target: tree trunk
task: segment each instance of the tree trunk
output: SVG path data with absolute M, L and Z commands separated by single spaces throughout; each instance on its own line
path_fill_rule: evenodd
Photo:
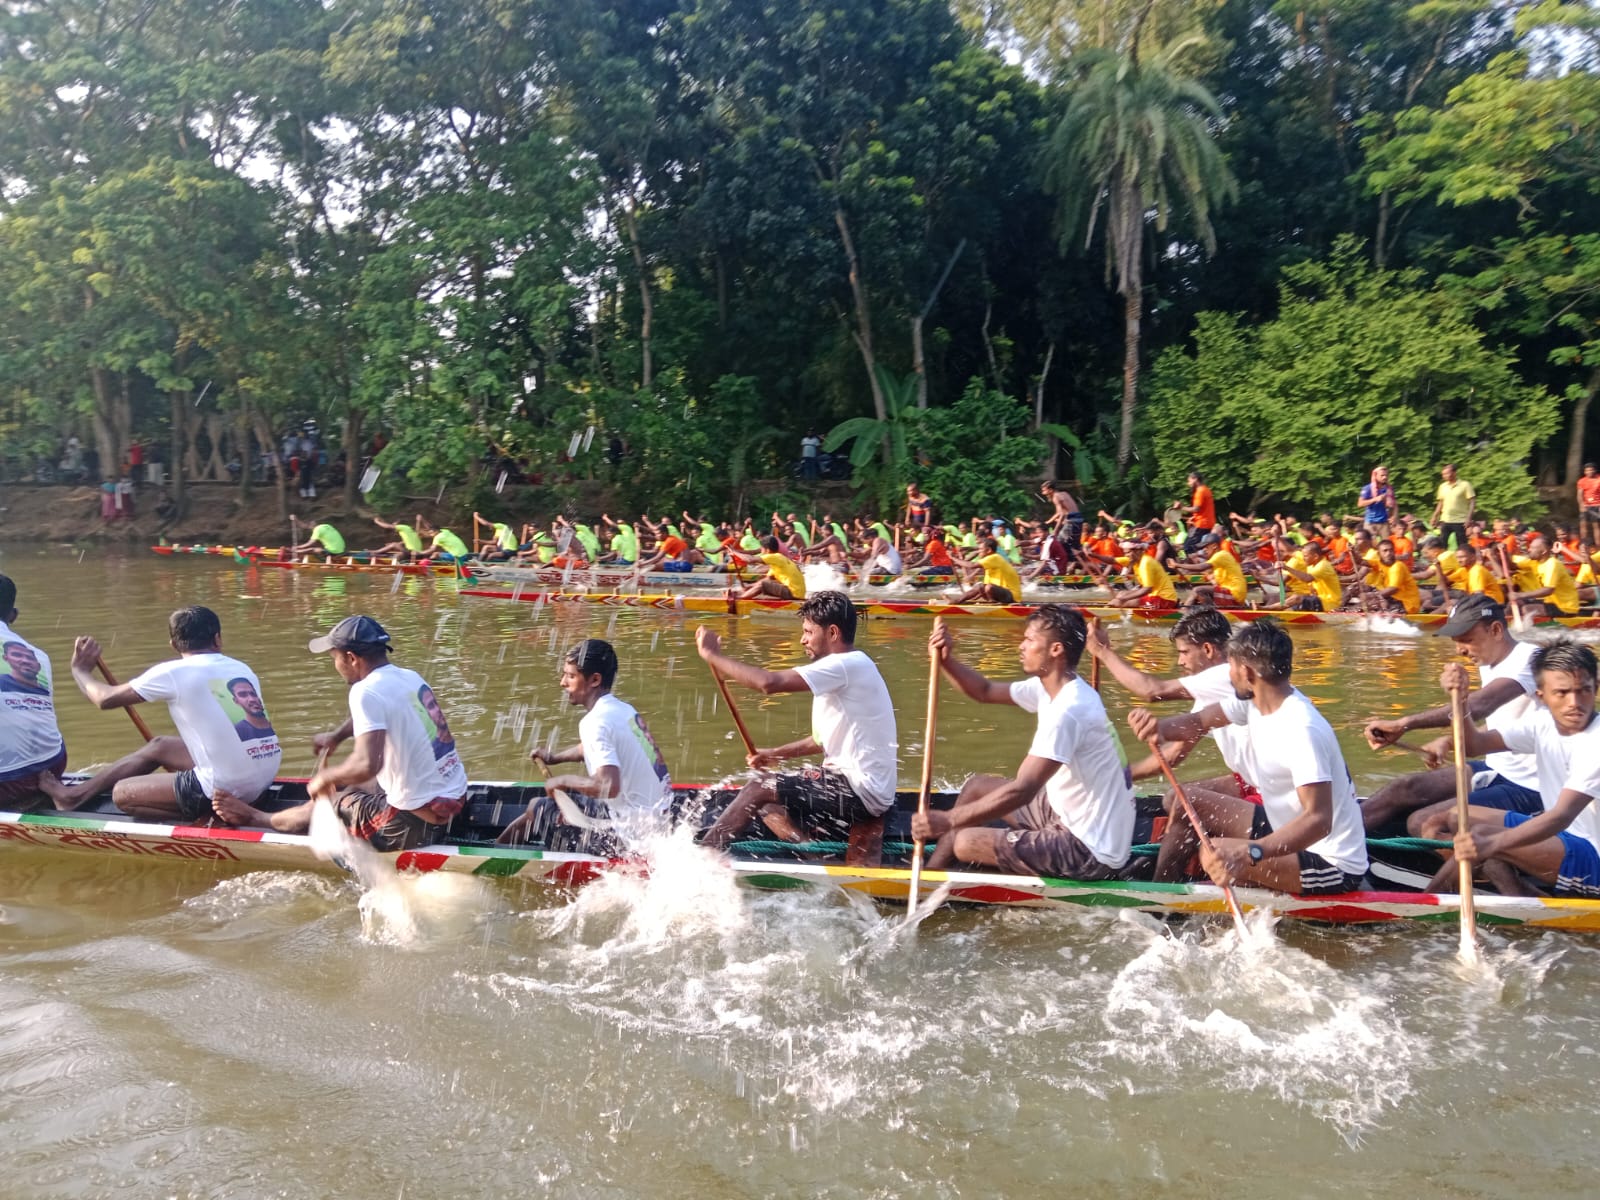
M 342 512 L 354 513 L 359 482 L 362 471 L 360 447 L 364 414 L 359 410 L 347 409 L 341 428 L 341 440 L 346 458 L 346 468 L 342 496 Z
M 1120 475 L 1125 475 L 1128 463 L 1131 458 L 1139 367 L 1140 331 L 1142 312 L 1142 266 L 1136 257 L 1130 268 L 1124 295 L 1125 334 L 1121 420 L 1118 448 L 1118 467 Z
M 1587 413 L 1592 402 L 1600 392 L 1600 367 L 1596 367 L 1589 377 L 1585 392 L 1578 400 L 1572 414 L 1566 459 L 1564 484 L 1570 489 L 1574 488 L 1582 472 Z
M 170 480 L 171 496 L 180 513 L 183 509 L 185 474 L 184 455 L 186 451 L 187 429 L 187 417 L 184 393 L 175 390 L 169 393 L 170 431 L 171 442 L 170 455 Z
M 235 414 L 235 435 L 240 466 L 239 493 L 241 506 L 247 506 L 251 495 L 253 476 L 254 457 L 251 452 L 251 412 L 247 402 L 242 402 Z
M 94 435 L 101 479 L 115 478 L 117 468 L 121 460 L 122 448 L 117 439 L 113 417 L 114 399 L 112 374 L 103 368 L 96 367 L 91 372 L 96 402 L 92 418 Z
M 639 235 L 636 217 L 636 202 L 630 194 L 621 208 L 624 224 L 637 274 L 641 306 L 641 387 L 647 391 L 651 389 L 653 380 L 653 367 L 651 342 L 653 325 L 653 297 Z
M 913 361 L 913 371 L 916 377 L 917 397 L 917 408 L 925 410 L 927 407 L 928 393 L 923 337 L 923 316 L 917 315 L 911 319 L 911 330 Z
M 841 205 L 835 204 L 834 217 L 848 264 L 848 276 L 856 318 L 854 338 L 862 357 L 866 370 L 877 419 L 886 423 L 888 417 L 885 398 L 878 379 L 871 321 L 860 264 L 847 218 Z M 883 452 L 887 463 L 889 451 L 886 438 Z
M 257 439 L 270 450 L 277 493 L 280 516 L 287 522 L 289 516 L 289 504 L 287 496 L 287 464 L 282 458 L 278 443 L 266 418 L 261 413 L 252 413 Z

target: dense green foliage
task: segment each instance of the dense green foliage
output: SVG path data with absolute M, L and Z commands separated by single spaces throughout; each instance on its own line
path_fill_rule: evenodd
M 1586 418 L 1600 385 L 1600 27 L 1589 4 L 1445 0 L 862 0 L 843 6 L 812 0 L 257 0 L 221 8 L 177 0 L 18 0 L 0 13 L 0 404 L 5 457 L 32 460 L 75 432 L 113 469 L 135 436 L 158 441 L 178 480 L 227 476 L 307 419 L 357 463 L 381 434 L 379 501 L 448 484 L 496 505 L 493 483 L 508 461 L 554 490 L 586 477 L 624 482 L 641 508 L 749 507 L 756 479 L 789 478 L 802 434 L 815 427 L 855 460 L 862 503 L 889 505 L 913 477 L 951 512 L 1017 505 L 1049 471 L 1080 480 L 1093 507 L 1162 500 L 1198 465 L 1231 503 L 1347 508 L 1371 464 L 1387 461 L 1409 506 L 1422 506 L 1439 462 L 1454 456 L 1492 507 L 1530 502 L 1536 477 L 1567 482 L 1593 449 Z

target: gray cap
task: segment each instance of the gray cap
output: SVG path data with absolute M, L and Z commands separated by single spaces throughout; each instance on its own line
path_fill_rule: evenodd
M 1503 606 L 1485 593 L 1473 593 L 1460 601 L 1450 609 L 1447 621 L 1435 631 L 1436 635 L 1455 638 L 1463 636 L 1482 623 L 1505 622 L 1505 611 Z
M 312 639 L 308 644 L 308 649 L 313 653 L 325 653 L 334 649 L 346 650 L 385 647 L 391 642 L 390 634 L 373 618 L 365 615 L 354 615 L 341 620 L 324 636 Z

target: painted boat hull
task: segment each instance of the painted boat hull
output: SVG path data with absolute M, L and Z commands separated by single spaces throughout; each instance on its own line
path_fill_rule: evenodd
M 313 852 L 309 837 L 261 830 L 162 825 L 135 821 L 106 811 L 74 813 L 0 811 L 0 855 L 10 848 L 30 848 L 146 860 L 168 860 L 244 869 L 338 870 Z M 1211 884 L 1162 884 L 1146 882 L 1092 882 L 968 871 L 923 871 L 919 894 L 925 898 L 948 883 L 948 901 L 977 906 L 1065 909 L 1122 908 L 1155 916 L 1226 916 L 1222 891 Z M 641 863 L 545 849 L 498 846 L 486 836 L 388 855 L 397 870 L 420 873 L 443 872 L 523 879 L 543 886 L 577 887 L 608 871 L 648 869 Z M 1460 917 L 1457 897 L 1420 892 L 1366 891 L 1321 897 L 1298 897 L 1241 887 L 1235 893 L 1244 910 L 1266 909 L 1286 918 L 1334 924 L 1368 925 L 1404 921 L 1456 926 Z M 730 865 L 742 885 L 763 891 L 833 886 L 893 904 L 906 903 L 912 875 L 907 868 L 850 866 L 748 857 L 733 858 Z M 1476 898 L 1479 923 L 1600 932 L 1600 901 L 1539 897 L 1509 897 L 1479 892 Z M 523 784 L 475 784 L 468 810 L 482 835 L 521 811 L 536 786 Z M 303 781 L 281 781 L 281 803 L 303 796 Z M 902 793 L 895 814 L 903 819 L 915 798 Z

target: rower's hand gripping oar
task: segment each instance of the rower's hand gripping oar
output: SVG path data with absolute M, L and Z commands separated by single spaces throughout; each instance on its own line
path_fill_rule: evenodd
M 1184 811 L 1200 843 L 1214 855 L 1214 848 L 1186 794 L 1161 751 L 1159 736 L 1152 736 L 1148 743 L 1169 784 L 1173 788 L 1176 799 Z M 1231 884 L 1221 884 L 1221 888 L 1228 908 L 1242 938 L 1248 934 L 1242 910 L 1238 903 Z
M 929 646 L 929 673 L 923 761 L 919 790 L 918 815 L 926 817 L 930 803 L 940 671 L 940 649 Z M 913 845 L 906 920 L 908 925 L 914 922 L 919 900 L 924 856 L 924 840 L 916 838 Z M 944 629 L 943 618 L 937 618 L 934 627 L 936 633 Z
M 1467 715 L 1466 708 L 1466 682 L 1464 678 L 1454 678 L 1450 690 L 1452 743 L 1455 771 L 1457 828 L 1463 830 L 1469 829 L 1469 798 L 1472 784 L 1471 769 L 1465 748 Z M 1458 857 L 1459 887 L 1460 958 L 1463 963 L 1473 964 L 1478 961 L 1472 863 Z
M 153 740 L 155 735 L 142 716 L 132 706 L 128 706 L 124 709 L 141 736 L 148 742 Z M 97 656 L 95 666 L 107 684 L 113 687 L 120 686 L 119 682 L 109 669 L 103 656 Z

